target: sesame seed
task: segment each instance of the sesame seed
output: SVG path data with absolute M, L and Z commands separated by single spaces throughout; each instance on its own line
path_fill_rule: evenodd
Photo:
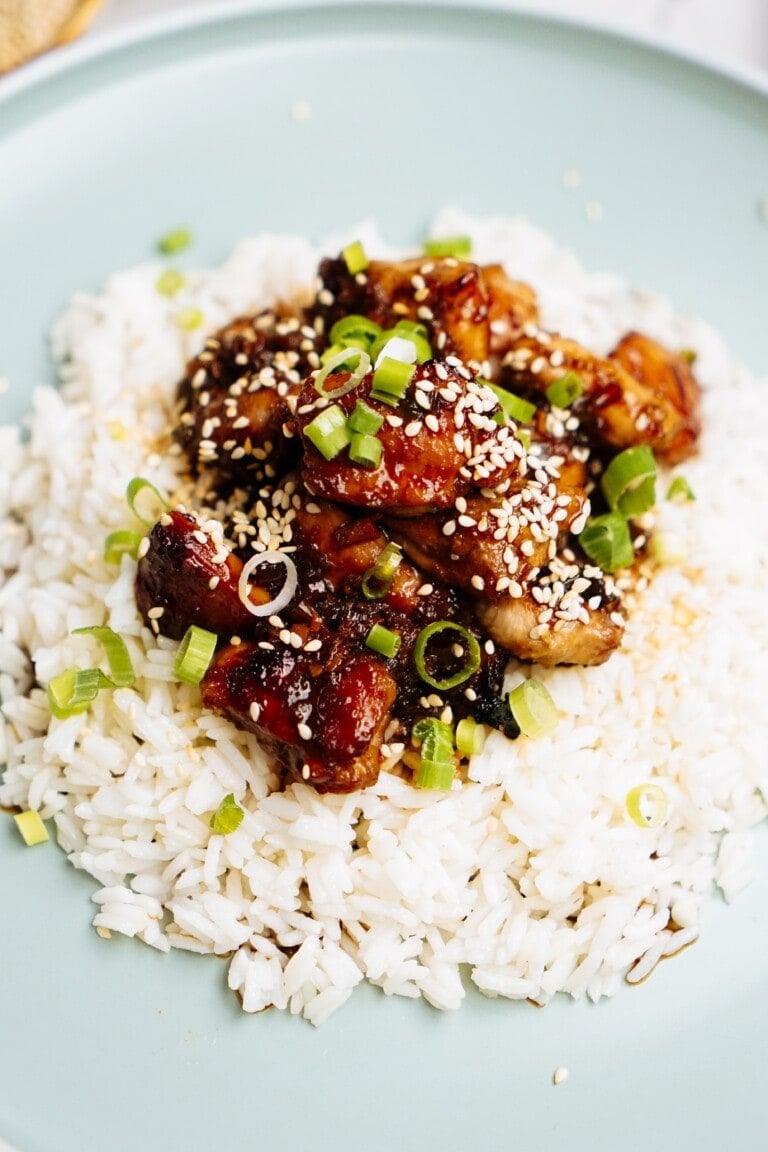
M 310 777 L 310 766 L 305 763 L 302 768 L 301 773 L 303 779 L 307 781 Z
M 416 594 L 420 596 L 427 596 L 431 594 L 434 590 L 434 585 L 427 583 L 423 583 L 419 588 Z
M 420 433 L 422 426 L 422 422 L 415 420 L 407 424 L 404 430 L 405 435 L 411 439 Z
M 249 709 L 249 713 L 250 717 L 254 723 L 258 723 L 260 715 L 261 708 L 257 701 L 253 701 L 250 705 Z
M 297 731 L 301 739 L 308 741 L 311 740 L 313 735 L 312 730 L 306 723 L 302 722 L 297 725 Z
M 163 615 L 165 610 L 163 606 L 155 606 L 150 609 L 147 613 L 148 618 L 153 621 L 160 619 Z

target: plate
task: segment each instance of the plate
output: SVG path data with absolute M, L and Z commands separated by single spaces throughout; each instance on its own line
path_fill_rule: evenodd
M 239 237 L 265 230 L 321 235 L 371 217 L 394 242 L 416 242 L 436 207 L 450 202 L 477 214 L 524 213 L 578 253 L 583 262 L 669 294 L 679 309 L 703 314 L 720 328 L 737 354 L 763 371 L 768 269 L 768 229 L 759 208 L 767 192 L 768 89 L 685 58 L 583 27 L 489 9 L 378 5 L 216 9 L 202 18 L 175 20 L 45 61 L 0 84 L 0 200 L 3 234 L 0 372 L 14 383 L 2 400 L 3 419 L 20 417 L 36 381 L 50 378 L 44 332 L 73 290 L 95 289 L 110 271 L 146 259 L 156 237 L 181 222 L 195 228 L 197 261 L 219 261 Z M 768 1022 L 768 835 L 757 835 L 757 880 L 730 910 L 716 900 L 706 908 L 701 941 L 645 983 L 597 1006 L 560 999 L 545 1010 L 470 994 L 460 1012 L 448 1015 L 365 987 L 320 1029 L 275 1012 L 247 1018 L 225 988 L 225 965 L 180 954 L 166 957 L 127 939 L 104 944 L 90 929 L 92 881 L 73 871 L 53 845 L 26 851 L 9 819 L 0 819 L 3 1020 L 0 1056 L 0 1135 L 24 1152 L 128 1152 L 239 1146 L 284 1150 L 496 1149 L 622 1151 L 759 1146 L 766 1133 L 762 1056 Z M 571 1075 L 555 1088 L 552 1073 L 562 1065 Z M 578 188 L 563 179 L 570 169 L 581 174 Z

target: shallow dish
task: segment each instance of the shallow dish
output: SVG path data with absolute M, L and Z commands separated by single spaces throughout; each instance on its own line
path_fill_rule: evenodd
M 733 350 L 759 372 L 766 369 L 759 301 L 768 299 L 768 229 L 763 215 L 768 94 L 757 85 L 598 31 L 482 9 L 377 6 L 237 11 L 160 25 L 92 52 L 86 45 L 10 79 L 0 93 L 4 292 L 0 370 L 13 384 L 1 401 L 4 420 L 23 414 L 35 381 L 49 378 L 44 332 L 69 295 L 149 256 L 156 236 L 183 222 L 196 231 L 195 262 L 220 260 L 239 237 L 264 230 L 324 234 L 373 217 L 389 240 L 417 241 L 436 207 L 449 201 L 480 215 L 523 212 L 594 268 L 611 270 L 672 297 L 678 309 L 702 313 L 721 329 Z M 0 886 L 4 919 L 1 971 L 5 993 L 0 1079 L 0 1135 L 24 1152 L 89 1152 L 258 1143 L 272 1150 L 416 1147 L 580 1149 L 752 1146 L 764 1131 L 761 1055 L 768 1022 L 768 835 L 759 835 L 758 879 L 730 910 L 715 901 L 706 909 L 701 942 L 646 983 L 596 1007 L 559 999 L 545 1011 L 471 994 L 453 1016 L 363 989 L 319 1031 L 277 1013 L 245 1018 L 226 990 L 224 964 L 157 955 L 129 940 L 100 941 L 91 930 L 90 881 L 72 871 L 53 846 L 25 851 L 8 819 L 0 821 Z M 558 1066 L 571 1073 L 557 1088 L 551 1080 Z

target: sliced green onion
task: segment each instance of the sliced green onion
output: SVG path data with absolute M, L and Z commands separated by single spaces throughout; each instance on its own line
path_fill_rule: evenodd
M 126 502 L 133 513 L 146 527 L 152 527 L 160 513 L 168 510 L 169 506 L 167 502 L 156 487 L 147 479 L 140 477 L 135 477 L 129 481 L 126 491 Z
M 508 701 L 510 709 L 524 736 L 534 738 L 549 734 L 558 724 L 558 711 L 550 693 L 542 682 L 534 678 L 525 680 L 509 693 Z
M 364 349 L 350 348 L 343 348 L 326 361 L 314 380 L 314 387 L 319 394 L 329 399 L 336 399 L 353 390 L 362 380 L 370 369 L 371 361 L 369 354 Z M 325 390 L 324 385 L 327 378 L 337 371 L 350 371 L 349 379 L 334 389 Z
M 613 458 L 605 470 L 601 479 L 601 487 L 611 509 L 620 512 L 627 518 L 640 515 L 649 510 L 655 503 L 656 464 L 651 449 L 645 444 L 626 449 Z
M 661 566 L 678 566 L 684 563 L 687 558 L 687 552 L 684 541 L 675 533 L 668 531 L 660 531 L 653 534 L 650 541 L 650 551 L 654 560 Z
M 515 433 L 515 437 L 523 446 L 526 452 L 530 450 L 532 439 L 531 432 L 523 428 L 518 428 Z
M 381 441 L 376 436 L 360 433 L 353 433 L 349 448 L 349 457 L 352 462 L 361 466 L 371 469 L 377 468 L 381 460 L 383 448 Z
M 184 250 L 190 246 L 193 240 L 193 236 L 190 230 L 183 228 L 179 228 L 171 231 L 159 239 L 157 243 L 157 247 L 160 252 L 165 255 L 170 255 L 178 253 Z
M 184 286 L 186 282 L 186 278 L 183 273 L 175 269 L 168 268 L 158 276 L 155 286 L 158 293 L 169 298 L 175 296 Z
M 372 409 L 363 400 L 357 400 L 355 408 L 348 418 L 347 423 L 352 432 L 367 435 L 375 435 L 381 427 L 385 418 Z
M 424 239 L 423 248 L 425 254 L 435 257 L 448 257 L 465 258 L 470 256 L 472 252 L 472 242 L 470 237 L 466 235 L 458 235 L 446 237 Z
M 485 744 L 487 733 L 484 725 L 478 723 L 471 717 L 465 717 L 459 721 L 456 727 L 456 745 L 459 752 L 467 758 L 481 753 Z
M 454 777 L 455 767 L 453 759 L 453 736 L 450 726 L 437 718 L 428 717 L 417 722 L 412 729 L 412 738 L 420 747 L 421 757 L 415 780 L 417 787 L 439 790 L 449 790 Z
M 401 636 L 398 632 L 390 630 L 378 624 L 374 624 L 371 629 L 365 641 L 367 647 L 388 659 L 393 658 L 399 650 L 401 643 Z
M 29 810 L 14 815 L 15 822 L 24 841 L 27 846 L 33 846 L 49 840 L 49 836 L 39 812 L 33 810 Z
M 413 358 L 419 364 L 432 359 L 432 351 L 427 330 L 422 324 L 404 319 L 397 322 L 395 327 L 381 332 L 371 347 L 371 355 L 374 363 L 388 343 L 394 339 L 408 340 L 416 351 Z
M 683 502 L 693 502 L 696 498 L 694 493 L 686 479 L 682 476 L 676 476 L 672 481 L 667 492 L 667 500 Z
M 346 339 L 353 338 L 363 339 L 366 346 L 370 346 L 381 334 L 381 327 L 364 316 L 355 314 L 350 314 L 338 320 L 332 327 L 329 334 L 329 340 L 331 344 L 340 343 Z
M 363 246 L 360 241 L 355 241 L 346 246 L 343 250 L 341 254 L 348 271 L 350 275 L 354 276 L 363 271 L 368 267 L 369 262 Z
M 92 635 L 100 642 L 104 650 L 109 665 L 111 685 L 115 687 L 127 687 L 133 684 L 135 680 L 135 674 L 131 659 L 124 641 L 121 636 L 108 626 L 90 626 L 73 630 L 73 635 Z
M 698 354 L 696 350 L 689 348 L 684 348 L 679 351 L 678 355 L 690 366 L 693 366 L 696 362 L 698 358 Z
M 470 678 L 479 669 L 481 662 L 481 652 L 480 645 L 476 637 L 464 627 L 453 621 L 442 620 L 432 623 L 421 630 L 414 645 L 413 658 L 419 677 L 431 686 L 439 690 L 449 690 Z M 458 672 L 441 680 L 433 677 L 427 668 L 425 660 L 427 645 L 434 636 L 451 631 L 458 632 L 466 644 L 466 663 Z
M 631 789 L 627 794 L 625 802 L 628 814 L 634 823 L 641 828 L 654 828 L 662 824 L 666 816 L 668 808 L 667 796 L 664 791 L 658 784 L 647 783 Z
M 242 822 L 245 814 L 243 809 L 235 802 L 234 793 L 225 796 L 212 816 L 209 823 L 212 830 L 216 833 L 222 835 L 227 835 L 237 830 Z
M 362 581 L 362 590 L 365 598 L 375 600 L 383 598 L 389 592 L 396 571 L 403 559 L 400 546 L 393 542 L 389 542 L 379 555 L 374 565 L 365 572 Z
M 204 313 L 198 308 L 193 307 L 179 311 L 174 317 L 174 321 L 178 327 L 184 331 L 193 331 L 202 326 L 204 321 Z
M 187 630 L 180 644 L 173 667 L 173 674 L 179 681 L 194 685 L 199 684 L 209 667 L 215 652 L 217 641 L 217 635 L 192 624 Z
M 348 428 L 346 416 L 343 410 L 336 404 L 320 411 L 304 429 L 304 434 L 327 461 L 333 459 L 350 444 L 352 438 Z
M 394 407 L 403 397 L 416 369 L 414 364 L 408 364 L 385 356 L 374 372 L 371 390 L 371 397 Z
M 634 550 L 627 522 L 620 513 L 614 512 L 589 519 L 579 538 L 581 546 L 588 557 L 605 572 L 611 573 L 630 565 L 634 559 Z
M 125 553 L 133 559 L 137 559 L 139 546 L 142 538 L 141 534 L 128 530 L 118 530 L 111 533 L 105 538 L 104 547 L 104 560 L 111 564 L 118 564 Z
M 96 697 L 105 680 L 103 673 L 94 668 L 82 670 L 71 668 L 51 679 L 47 688 L 47 694 L 50 711 L 56 718 L 63 719 L 85 712 Z
M 581 377 L 577 372 L 569 371 L 563 376 L 549 385 L 546 391 L 547 398 L 552 406 L 561 409 L 568 409 L 584 392 L 584 385 Z
M 477 383 L 489 388 L 495 395 L 505 415 L 519 424 L 529 424 L 536 413 L 536 406 L 520 397 L 478 376 Z

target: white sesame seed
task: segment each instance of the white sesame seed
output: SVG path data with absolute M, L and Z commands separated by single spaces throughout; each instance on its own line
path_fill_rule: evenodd
M 297 725 L 297 732 L 302 739 L 307 741 L 312 739 L 312 729 L 306 723 L 302 722 Z

